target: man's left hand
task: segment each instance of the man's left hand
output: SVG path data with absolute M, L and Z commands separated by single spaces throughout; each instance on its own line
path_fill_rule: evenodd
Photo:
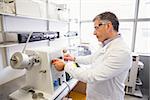
M 51 61 L 51 65 L 52 64 L 55 66 L 56 70 L 60 71 L 64 70 L 65 64 L 62 60 L 58 59 L 54 59 Z

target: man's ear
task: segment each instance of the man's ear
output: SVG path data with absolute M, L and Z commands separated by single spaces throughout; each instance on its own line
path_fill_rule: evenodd
M 106 24 L 106 27 L 109 33 L 111 33 L 113 30 L 113 26 L 111 22 L 110 22 Z

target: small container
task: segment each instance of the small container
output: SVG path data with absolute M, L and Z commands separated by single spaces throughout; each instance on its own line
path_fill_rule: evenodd
M 60 86 L 59 85 L 59 84 L 58 80 L 54 80 L 54 87 Z

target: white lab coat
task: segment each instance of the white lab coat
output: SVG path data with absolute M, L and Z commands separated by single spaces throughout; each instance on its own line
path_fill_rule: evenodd
M 132 64 L 132 57 L 130 51 L 126 45 L 121 37 L 120 37 L 113 40 L 106 45 L 102 48 L 97 51 L 97 52 L 90 56 L 77 58 L 76 60 L 78 63 L 87 64 L 91 64 L 90 67 L 83 67 L 79 68 L 73 67 L 72 68 L 71 63 L 66 64 L 65 69 L 65 71 L 69 73 L 75 78 L 79 80 L 87 83 L 87 91 L 86 89 L 87 95 L 87 100 L 124 100 L 124 83 L 126 78 L 128 74 L 128 72 Z

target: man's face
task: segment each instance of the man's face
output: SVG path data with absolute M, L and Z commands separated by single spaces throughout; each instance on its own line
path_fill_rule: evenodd
M 94 22 L 94 30 L 95 28 L 94 32 L 94 36 L 95 34 L 99 42 L 104 42 L 107 38 L 108 40 L 108 36 L 106 23 L 104 23 L 100 20 L 96 19 Z

